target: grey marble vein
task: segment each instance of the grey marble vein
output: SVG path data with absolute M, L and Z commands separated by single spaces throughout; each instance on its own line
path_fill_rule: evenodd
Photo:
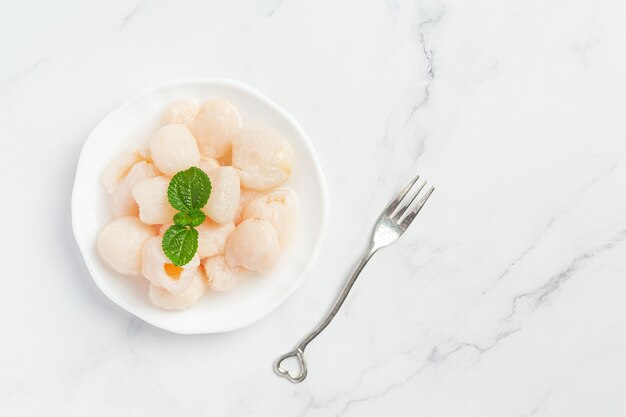
M 423 54 L 426 60 L 426 79 L 423 90 L 424 92 L 423 96 L 419 102 L 413 105 L 407 118 L 407 122 L 412 120 L 417 111 L 428 103 L 431 92 L 431 84 L 435 78 L 434 59 L 434 51 L 431 45 L 429 44 L 426 33 L 427 28 L 433 27 L 440 21 L 444 14 L 443 8 L 441 8 L 432 16 L 427 18 L 419 23 L 418 28 L 418 39 L 422 54 Z
M 523 301 L 529 301 L 533 310 L 540 306 L 550 295 L 554 293 L 577 272 L 581 265 L 587 261 L 606 251 L 615 247 L 626 239 L 626 230 L 622 230 L 613 236 L 609 241 L 595 247 L 591 250 L 576 257 L 563 269 L 558 273 L 550 277 L 545 284 L 534 290 L 517 295 L 513 300 L 511 312 L 503 319 L 506 321 L 512 319 L 517 313 L 518 304 Z
M 573 198 L 571 203 L 567 205 L 565 209 L 560 211 L 559 213 L 548 219 L 546 224 L 539 233 L 535 236 L 531 242 L 514 260 L 509 263 L 503 271 L 493 282 L 490 286 L 483 290 L 482 295 L 484 295 L 496 286 L 495 285 L 509 275 L 510 272 L 532 252 L 536 249 L 537 246 L 548 233 L 552 227 L 561 217 L 563 215 L 570 211 L 573 206 L 583 199 L 587 192 L 591 189 L 603 179 L 614 171 L 618 164 L 614 164 L 587 183 L 582 188 Z
M 267 17 L 272 17 L 276 12 L 283 4 L 285 0 L 277 0 L 275 4 L 273 6 L 267 13 Z
M 148 0 L 138 0 L 132 10 L 127 13 L 121 20 L 121 23 L 114 28 L 113 30 L 117 30 L 122 28 L 126 26 L 131 20 L 135 18 L 138 13 L 142 8 L 146 2 Z

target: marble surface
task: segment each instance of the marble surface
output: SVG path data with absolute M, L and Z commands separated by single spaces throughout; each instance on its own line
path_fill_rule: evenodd
M 625 416 L 626 332 L 626 115 L 623 102 L 626 95 L 626 8 L 621 1 L 343 1 L 266 0 L 254 2 L 76 1 L 4 2 L 0 7 L 0 118 L 4 233 L 0 327 L 0 416 L 382 416 Z M 71 235 L 69 202 L 77 155 L 87 134 L 105 114 L 139 89 L 173 79 L 212 76 L 234 78 L 255 86 L 293 114 L 313 139 L 329 183 L 332 207 L 329 228 L 319 260 L 303 287 L 275 312 L 249 328 L 229 334 L 187 337 L 170 334 L 142 323 L 106 300 L 90 279 Z M 322 316 L 365 244 L 372 222 L 393 193 L 417 170 L 438 188 L 406 236 L 371 261 L 335 322 L 308 348 L 309 378 L 298 386 L 276 377 L 271 370 L 272 359 L 290 348 Z

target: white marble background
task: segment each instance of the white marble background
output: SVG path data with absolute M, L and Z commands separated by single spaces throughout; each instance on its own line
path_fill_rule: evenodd
M 424 416 L 433 417 L 626 416 L 626 108 L 626 5 L 621 1 L 463 1 L 331 1 L 185 2 L 108 0 L 47 2 L 39 1 L 3 2 L 0 6 L 0 116 L 2 215 L 2 283 L 0 287 L 0 416 Z M 292 112 L 312 137 L 329 182 L 332 206 L 330 225 L 318 263 L 304 286 L 283 306 L 254 326 L 229 334 L 192 337 L 175 336 L 142 323 L 109 302 L 91 282 L 71 235 L 69 201 L 77 156 L 87 134 L 105 114 L 137 90 L 172 79 L 211 76 L 234 78 L 253 85 Z M 293 385 L 272 375 L 273 358 L 291 347 L 322 315 L 363 247 L 373 221 L 392 194 L 417 170 L 437 186 L 437 191 L 405 237 L 373 259 L 337 319 L 306 351 L 311 371 L 305 383 Z

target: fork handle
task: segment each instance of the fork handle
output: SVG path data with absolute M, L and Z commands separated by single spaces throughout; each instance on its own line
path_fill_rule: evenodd
M 330 310 L 319 324 L 308 335 L 303 338 L 297 346 L 297 349 L 304 351 L 307 345 L 327 327 L 334 318 L 340 309 L 352 288 L 356 280 L 368 262 L 376 251 L 373 241 L 372 242 L 352 272 Z
M 340 309 L 361 272 L 378 248 L 373 241 L 372 241 L 349 277 L 330 310 L 320 322 L 309 334 L 305 336 L 293 350 L 277 358 L 274 364 L 274 369 L 277 375 L 284 377 L 294 383 L 298 383 L 305 379 L 307 373 L 307 369 L 303 354 L 306 346 L 322 332 L 330 323 L 334 318 Z M 282 367 L 282 362 L 290 357 L 296 357 L 299 363 L 300 370 L 300 374 L 293 374 Z

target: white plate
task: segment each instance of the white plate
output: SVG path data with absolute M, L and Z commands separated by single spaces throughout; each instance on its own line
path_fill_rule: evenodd
M 75 237 L 92 278 L 105 295 L 121 307 L 154 326 L 180 334 L 199 334 L 231 331 L 252 324 L 280 305 L 301 285 L 317 256 L 327 221 L 329 206 L 327 186 L 311 142 L 294 118 L 259 92 L 239 82 L 221 79 L 176 81 L 143 91 L 126 102 L 103 119 L 89 135 L 80 154 L 72 197 L 72 222 Z M 139 144 L 147 144 L 149 137 L 158 128 L 161 115 L 168 104 L 181 97 L 194 97 L 201 102 L 212 98 L 221 97 L 230 100 L 241 113 L 244 126 L 270 129 L 283 135 L 290 142 L 295 156 L 292 176 L 285 185 L 294 189 L 299 199 L 299 225 L 293 241 L 283 253 L 276 268 L 269 274 L 248 279 L 237 289 L 226 293 L 209 291 L 197 305 L 182 311 L 167 311 L 155 307 L 149 302 L 147 281 L 140 276 L 130 277 L 119 275 L 103 261 L 97 252 L 96 239 L 99 232 L 112 218 L 109 197 L 101 182 L 102 173 L 110 162 L 123 151 Z

